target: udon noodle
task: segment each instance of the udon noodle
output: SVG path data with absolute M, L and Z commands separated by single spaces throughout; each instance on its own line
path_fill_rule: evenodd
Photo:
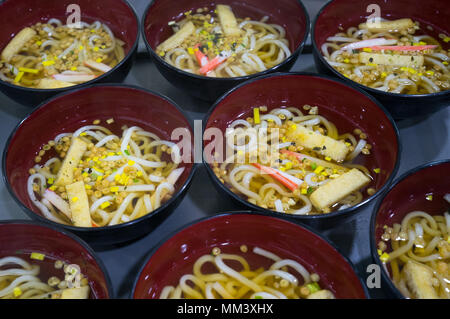
M 21 86 L 44 89 L 50 89 L 66 87 L 89 81 L 110 70 L 124 59 L 124 42 L 114 36 L 111 30 L 106 24 L 96 21 L 91 24 L 83 22 L 71 25 L 64 25 L 60 20 L 53 18 L 44 23 L 39 23 L 25 28 L 18 33 L 2 51 L 0 63 L 0 79 L 13 84 Z
M 279 64 L 291 55 L 285 30 L 281 25 L 268 23 L 269 17 L 264 17 L 259 21 L 248 18 L 236 18 L 229 6 L 218 4 L 214 12 L 210 12 L 208 8 L 200 8 L 195 13 L 189 12 L 184 13 L 185 18 L 178 22 L 173 21 L 169 23 L 176 33 L 157 46 L 156 52 L 168 63 L 186 72 L 213 77 L 233 77 L 244 76 L 266 70 Z
M 422 211 L 412 211 L 406 215 L 400 223 L 396 223 L 391 227 L 385 226 L 385 231 L 378 245 L 380 258 L 383 263 L 389 264 L 391 271 L 391 277 L 395 285 L 405 297 L 421 299 L 450 298 L 450 215 L 448 211 L 441 215 L 432 215 Z M 450 194 L 446 194 L 446 199 L 450 204 Z M 388 247 L 387 243 L 390 243 L 391 251 L 387 253 Z
M 296 261 L 289 259 L 283 259 L 273 253 L 258 247 L 253 247 L 253 253 L 265 257 L 274 263 L 267 269 L 262 267 L 252 270 L 245 257 L 249 247 L 241 246 L 242 255 L 222 253 L 218 247 L 214 247 L 211 254 L 201 256 L 194 262 L 192 274 L 186 274 L 181 277 L 177 286 L 165 286 L 160 293 L 160 299 L 178 299 L 182 298 L 189 299 L 298 299 L 302 298 L 317 299 L 335 299 L 334 294 L 329 290 L 321 288 L 319 284 L 320 276 L 314 273 L 310 273 L 306 268 Z M 205 266 L 213 266 L 214 270 L 211 272 L 203 273 Z
M 28 191 L 30 199 L 46 218 L 59 223 L 85 227 L 92 227 L 114 225 L 137 219 L 157 209 L 175 193 L 175 185 L 185 168 L 178 167 L 181 161 L 180 150 L 176 144 L 161 139 L 155 134 L 136 126 L 123 127 L 122 137 L 117 136 L 105 126 L 98 125 L 101 120 L 95 120 L 93 124 L 84 126 L 72 133 L 61 133 L 42 147 L 35 159 L 36 165 L 30 169 L 28 181 Z M 47 151 L 52 153 L 46 163 L 40 164 Z M 109 118 L 105 124 L 111 124 L 115 121 Z
M 267 107 L 253 108 L 254 116 L 243 119 L 238 119 L 231 123 L 226 133 L 227 159 L 221 163 L 214 159 L 213 171 L 222 183 L 254 205 L 279 212 L 300 215 L 328 213 L 332 211 L 351 207 L 361 202 L 366 191 L 369 196 L 375 194 L 375 189 L 367 186 L 371 181 L 371 172 L 364 166 L 356 163 L 364 156 L 368 156 L 372 147 L 368 142 L 368 136 L 359 129 L 355 129 L 353 133 L 340 133 L 330 120 L 319 114 L 317 106 L 304 105 L 302 110 L 295 107 L 276 108 L 265 114 Z M 380 168 L 375 168 L 373 173 L 380 173 Z
M 39 265 L 31 263 L 22 258 L 15 256 L 0 257 L 0 299 L 88 299 L 90 292 L 90 288 L 87 278 L 80 273 L 77 265 L 65 263 L 59 260 L 55 261 L 55 268 L 60 269 L 64 274 L 63 280 L 55 276 L 49 277 L 46 282 L 42 281 L 42 276 Z M 42 253 L 32 253 L 30 257 L 36 256 L 40 260 L 45 257 Z
M 442 45 L 450 41 L 450 37 L 440 34 L 438 39 L 426 34 L 418 33 L 425 30 L 419 26 L 419 22 L 414 22 L 410 19 L 400 19 L 398 20 L 384 20 L 379 22 L 363 23 L 356 27 L 351 27 L 328 38 L 321 48 L 326 61 L 335 69 L 346 77 L 361 84 L 381 91 L 406 94 L 427 94 L 450 90 L 449 50 L 444 49 Z

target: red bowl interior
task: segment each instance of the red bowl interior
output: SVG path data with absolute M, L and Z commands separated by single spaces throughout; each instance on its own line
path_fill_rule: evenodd
M 205 130 L 209 128 L 217 128 L 224 132 L 233 121 L 239 118 L 253 117 L 253 107 L 267 106 L 268 110 L 285 106 L 294 106 L 300 108 L 305 104 L 319 106 L 319 113 L 335 124 L 341 135 L 346 132 L 350 133 L 357 128 L 368 135 L 367 142 L 372 145 L 371 154 L 367 156 L 359 156 L 355 162 L 363 165 L 371 171 L 374 179 L 368 187 L 373 187 L 377 190 L 384 186 L 396 170 L 397 162 L 399 156 L 398 149 L 398 142 L 396 129 L 382 109 L 371 99 L 366 95 L 344 84 L 320 76 L 300 74 L 275 74 L 275 75 L 257 79 L 241 86 L 220 100 L 211 113 L 206 125 Z M 204 148 L 211 142 L 204 139 Z M 373 169 L 380 168 L 380 173 L 375 174 Z M 208 152 L 205 156 L 212 156 Z
M 163 139 L 177 143 L 179 137 L 170 138 L 174 129 L 181 128 L 188 130 L 190 134 L 190 145 L 193 145 L 193 134 L 190 126 L 186 118 L 172 102 L 154 93 L 133 87 L 114 85 L 96 85 L 61 95 L 45 103 L 26 118 L 13 133 L 6 147 L 5 169 L 7 181 L 12 191 L 20 202 L 36 214 L 41 215 L 40 211 L 32 203 L 27 193 L 28 170 L 35 165 L 34 160 L 41 147 L 60 133 L 71 132 L 98 119 L 113 131 L 116 135 L 121 136 L 123 125 L 131 126 L 136 125 L 146 130 L 153 132 Z M 182 163 L 186 168 L 175 186 L 177 192 L 185 183 L 191 172 L 193 166 L 192 160 L 188 163 Z M 114 118 L 114 123 L 111 125 L 105 124 L 106 119 Z M 50 155 L 43 157 L 42 162 L 46 161 Z M 193 146 L 189 154 L 193 155 Z
M 95 299 L 112 298 L 109 294 L 109 280 L 90 251 L 78 241 L 63 233 L 48 227 L 40 225 L 27 223 L 13 222 L 15 223 L 0 223 L 0 258 L 8 256 L 14 256 L 22 258 L 28 262 L 40 265 L 40 279 L 45 282 L 52 276 L 56 276 L 62 280 L 64 276 L 63 270 L 54 268 L 54 262 L 58 259 L 70 264 L 77 264 L 80 268 L 82 274 L 88 278 L 91 289 L 90 299 Z M 32 252 L 42 253 L 46 256 L 43 261 L 34 260 L 29 258 Z
M 45 22 L 52 18 L 58 18 L 65 24 L 68 18 L 74 11 L 66 12 L 69 5 L 74 4 L 80 6 L 81 19 L 83 22 L 92 23 L 98 20 L 110 27 L 115 36 L 125 42 L 125 55 L 129 52 L 138 38 L 139 32 L 138 22 L 135 14 L 132 8 L 124 0 L 106 0 L 102 1 L 88 0 L 50 0 L 40 1 L 38 5 L 35 0 L 7 0 L 0 3 L 0 21 L 2 21 L 2 28 L 0 28 L 0 48 L 4 48 L 15 35 L 22 29 L 40 22 Z
M 367 12 L 368 6 L 374 4 L 379 6 L 381 11 L 381 17 L 388 19 L 410 18 L 415 21 L 419 21 L 422 27 L 431 26 L 433 31 L 424 28 L 424 33 L 428 34 L 439 40 L 439 33 L 448 34 L 448 22 L 450 19 L 450 12 L 441 0 L 431 0 L 427 1 L 425 6 L 421 1 L 401 0 L 392 1 L 378 0 L 362 0 L 358 1 L 348 0 L 335 0 L 328 3 L 317 18 L 314 27 L 314 36 L 313 40 L 319 49 L 328 37 L 347 29 L 352 26 L 357 27 L 360 23 L 365 22 L 373 12 Z M 441 44 L 448 49 L 450 45 L 443 42 Z
M 391 227 L 395 223 L 400 223 L 407 214 L 417 210 L 426 212 L 432 215 L 441 215 L 449 209 L 449 204 L 444 200 L 443 196 L 450 192 L 450 179 L 446 178 L 450 173 L 450 160 L 442 163 L 434 164 L 418 170 L 408 175 L 393 186 L 382 200 L 375 217 L 374 232 L 376 246 L 384 232 L 383 226 L 387 225 Z M 432 201 L 426 199 L 427 195 L 432 195 Z
M 316 234 L 298 225 L 277 218 L 260 215 L 239 213 L 223 215 L 207 219 L 194 224 L 177 233 L 156 250 L 143 268 L 137 280 L 133 298 L 158 298 L 163 287 L 167 285 L 177 285 L 180 277 L 185 274 L 192 273 L 192 266 L 199 257 L 205 254 L 209 254 L 214 247 L 219 247 L 223 253 L 236 253 L 246 258 L 252 269 L 263 266 L 267 267 L 271 263 L 265 258 L 254 254 L 250 251 L 256 246 L 270 251 L 280 256 L 298 261 L 310 271 L 320 275 L 320 286 L 329 289 L 339 298 L 365 298 L 365 293 L 360 281 L 352 267 L 338 251 Z M 240 245 L 247 245 L 250 249 L 244 256 L 240 249 Z
M 247 0 L 243 1 L 229 0 L 223 0 L 218 3 L 223 4 L 230 5 L 238 18 L 249 17 L 253 19 L 259 20 L 264 16 L 269 16 L 270 23 L 278 24 L 284 27 L 286 31 L 286 36 L 290 44 L 290 50 L 293 51 L 301 44 L 306 35 L 308 17 L 302 6 L 298 0 L 278 0 L 275 7 L 273 1 L 269 0 Z M 178 21 L 182 19 L 184 13 L 190 10 L 194 11 L 199 8 L 208 7 L 213 11 L 217 3 L 209 0 L 179 0 L 175 1 L 163 0 L 155 0 L 150 6 L 146 15 L 143 20 L 144 26 L 144 35 L 150 46 L 154 49 L 163 41 L 173 34 L 172 27 L 168 26 L 168 22 L 173 20 Z

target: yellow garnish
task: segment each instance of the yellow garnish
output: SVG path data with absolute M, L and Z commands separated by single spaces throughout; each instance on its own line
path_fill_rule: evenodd
M 278 168 L 280 169 L 280 170 L 284 172 L 285 170 L 286 172 L 286 168 L 282 166 Z
M 374 63 L 369 63 L 366 65 L 375 67 L 378 65 Z
M 40 260 L 40 261 L 44 260 L 45 256 L 44 254 L 35 252 L 32 252 L 30 256 L 31 259 Z
M 95 29 L 91 29 L 90 31 L 91 33 L 95 33 Z
M 97 171 L 97 172 L 104 173 L 104 171 L 103 170 L 99 168 L 94 166 L 93 169 Z M 96 161 L 94 157 L 94 161 L 97 162 L 98 161 L 98 157 Z
M 286 142 L 286 137 L 284 135 L 282 138 L 282 142 Z
M 92 186 L 87 184 L 86 184 L 85 187 L 85 189 L 89 189 L 87 190 L 92 189 Z
M 128 163 L 129 166 L 133 166 L 135 163 L 135 161 L 131 160 L 129 160 Z
M 118 192 L 119 191 L 119 187 L 118 186 L 114 186 L 110 188 L 111 192 Z
M 94 49 L 92 49 L 96 52 L 100 50 L 99 49 L 98 47 L 94 47 Z
M 213 44 L 212 42 L 208 41 L 207 44 L 208 48 L 212 48 Z
M 135 174 L 139 177 L 141 177 L 143 175 L 142 171 L 139 171 Z
M 430 70 L 425 72 L 426 74 L 431 76 L 434 75 L 434 72 Z
M 50 66 L 56 63 L 54 62 L 56 61 L 50 60 L 46 60 L 48 61 L 44 61 L 41 63 L 45 66 Z
M 421 42 L 420 40 L 419 45 L 426 45 L 426 43 L 422 41 Z
M 349 78 L 349 75 L 345 73 L 343 75 L 348 78 Z
M 236 153 L 239 155 L 243 155 L 245 153 L 241 150 L 240 150 Z
M 84 48 L 81 44 L 79 47 L 79 50 L 83 50 Z
M 296 124 L 292 124 L 290 128 L 293 130 L 296 130 L 297 129 L 297 125 Z
M 381 256 L 383 252 L 381 251 L 383 250 L 377 249 L 377 252 L 379 256 Z
M 73 66 L 75 67 L 71 67 L 71 71 L 76 71 L 77 69 L 77 67 Z
M 20 287 L 16 287 L 13 289 L 13 293 L 15 297 L 17 297 L 21 295 L 22 293 L 22 289 L 21 291 Z
M 432 201 L 433 200 L 433 196 L 432 195 L 428 195 L 427 197 L 426 195 L 426 199 L 429 201 Z
M 450 42 L 450 37 L 446 37 L 442 40 L 447 43 Z
M 49 187 L 50 190 L 55 191 L 56 190 L 56 186 L 53 186 Z
M 22 72 L 19 72 L 15 78 L 14 81 L 15 83 L 19 83 L 21 80 L 24 74 L 23 70 Z
M 96 182 L 97 181 L 101 181 L 103 178 L 103 176 L 97 176 Z
M 36 40 L 36 45 L 40 46 L 42 43 L 42 41 L 38 40 L 37 42 Z
M 314 173 L 319 174 L 324 170 L 324 167 L 319 165 L 314 171 Z
M 97 58 L 96 61 L 97 63 L 101 63 L 103 60 L 101 58 Z
M 447 237 L 447 242 L 450 243 L 450 235 L 448 236 Z
M 351 61 L 347 58 L 346 57 L 343 61 L 345 62 L 343 63 L 348 63 Z
M 96 162 L 97 162 L 99 158 L 96 156 L 97 157 L 93 157 L 93 161 Z M 80 133 L 80 135 L 81 135 L 81 134 Z
M 370 48 L 363 48 L 363 51 L 366 52 L 372 52 L 372 49 Z
M 380 260 L 384 263 L 388 261 L 389 257 L 389 254 L 385 252 L 386 253 L 384 253 L 380 256 Z
M 346 147 L 347 146 L 351 146 L 351 143 L 347 142 L 345 142 Z
M 80 136 L 85 136 L 88 134 L 86 132 L 82 132 L 81 134 L 80 132 Z
M 71 201 L 75 203 L 76 202 L 80 199 L 77 197 L 72 197 Z
M 22 67 L 20 67 L 19 70 L 20 71 L 27 73 L 37 74 L 39 71 L 40 70 L 28 68 Z
M 331 158 L 327 156 L 325 158 L 326 161 L 331 161 Z
M 47 180 L 47 184 L 51 185 L 52 184 L 54 183 L 54 178 L 50 178 Z
M 259 108 L 255 108 L 253 109 L 254 117 L 254 124 L 260 124 L 260 117 Z
M 302 188 L 301 190 L 301 194 L 307 194 L 307 189 L 306 188 Z
M 108 201 L 105 202 L 100 205 L 101 209 L 104 209 L 110 206 L 112 204 Z
M 195 51 L 194 50 L 192 47 L 189 47 L 187 50 L 189 54 L 193 55 Z
M 447 65 L 448 65 L 448 62 L 444 61 L 443 60 L 442 64 Z
M 386 72 L 382 72 L 381 75 L 381 77 L 386 77 L 387 75 L 387 73 Z
M 285 165 L 286 169 L 288 169 L 288 170 L 292 168 L 293 165 L 292 162 L 287 162 Z
M 374 171 L 374 172 L 378 174 L 379 172 L 380 174 L 380 168 L 376 168 L 372 170 Z

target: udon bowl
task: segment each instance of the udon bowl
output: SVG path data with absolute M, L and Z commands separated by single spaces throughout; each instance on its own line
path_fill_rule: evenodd
M 398 168 L 400 155 L 400 142 L 397 128 L 392 118 L 378 102 L 363 91 L 325 76 L 306 73 L 277 73 L 256 78 L 240 85 L 223 95 L 211 108 L 205 118 L 204 132 L 210 128 L 218 129 L 224 134 L 227 128 L 235 119 L 253 117 L 252 107 L 267 106 L 268 112 L 272 109 L 284 106 L 301 107 L 306 104 L 318 106 L 320 114 L 335 124 L 339 132 L 351 132 L 357 127 L 368 136 L 368 143 L 372 144 L 371 154 L 363 158 L 361 163 L 372 173 L 375 168 L 379 173 L 370 174 L 374 177 L 368 187 L 373 187 L 377 191 L 371 196 L 366 195 L 360 203 L 350 207 L 328 213 L 311 215 L 288 214 L 269 210 L 253 204 L 230 190 L 230 188 L 221 182 L 214 172 L 210 153 L 205 151 L 204 161 L 207 171 L 219 193 L 229 196 L 239 205 L 253 210 L 266 212 L 278 217 L 291 219 L 295 221 L 308 224 L 319 229 L 325 229 L 334 227 L 339 223 L 347 222 L 354 218 L 361 208 L 370 202 L 385 190 L 389 185 L 396 173 Z M 204 148 L 211 151 L 212 138 L 204 136 Z
M 161 74 L 172 84 L 176 87 L 183 90 L 189 94 L 203 100 L 212 101 L 236 85 L 246 80 L 265 74 L 281 71 L 289 71 L 302 51 L 308 35 L 310 26 L 308 14 L 300 0 L 280 0 L 275 7 L 273 1 L 249 0 L 241 1 L 223 0 L 220 4 L 230 5 L 237 17 L 248 17 L 259 20 L 264 16 L 268 16 L 271 22 L 278 24 L 284 27 L 286 31 L 286 36 L 290 43 L 291 56 L 279 64 L 262 72 L 245 76 L 225 78 L 215 78 L 197 75 L 179 69 L 164 61 L 155 51 L 158 45 L 171 35 L 171 27 L 167 25 L 169 21 L 178 20 L 187 11 L 205 7 L 211 8 L 217 4 L 208 0 L 195 1 L 189 0 L 172 1 L 168 0 L 154 0 L 149 5 L 143 15 L 141 29 L 145 43 L 153 61 Z
M 380 259 L 378 252 L 378 245 L 384 232 L 384 225 L 391 227 L 395 223 L 400 223 L 407 214 L 413 211 L 422 211 L 432 215 L 441 215 L 449 209 L 449 204 L 443 198 L 444 195 L 450 192 L 450 180 L 444 177 L 450 175 L 450 160 L 443 160 L 428 163 L 414 168 L 405 173 L 396 180 L 385 194 L 379 198 L 372 214 L 370 229 L 370 242 L 372 258 L 380 267 L 385 289 L 389 293 L 398 298 L 405 298 L 403 294 L 398 290 L 391 279 L 391 270 L 390 266 L 384 267 Z M 432 200 L 426 199 L 430 195 L 432 196 Z
M 151 213 L 134 220 L 125 223 L 103 227 L 77 227 L 56 223 L 45 218 L 40 211 L 32 202 L 27 192 L 28 169 L 34 165 L 34 159 L 38 152 L 40 147 L 62 132 L 73 132 L 80 127 L 92 123 L 95 119 L 105 120 L 113 118 L 114 122 L 110 128 L 117 134 L 121 132 L 121 125 L 136 125 L 144 129 L 148 130 L 169 141 L 173 130 L 180 128 L 190 132 L 192 146 L 193 136 L 191 127 L 184 114 L 174 102 L 167 98 L 154 92 L 131 86 L 108 84 L 110 85 L 95 85 L 60 95 L 43 103 L 32 112 L 21 122 L 17 126 L 11 134 L 6 144 L 3 155 L 3 172 L 4 180 L 11 195 L 26 214 L 33 219 L 74 232 L 91 244 L 106 245 L 133 240 L 150 232 L 169 216 L 181 201 L 190 185 L 195 169 L 193 162 L 181 164 L 186 168 L 175 184 L 175 194 L 157 209 Z
M 267 267 L 268 259 L 257 255 L 250 252 L 252 247 L 258 247 L 269 251 L 283 258 L 292 259 L 302 264 L 308 271 L 317 273 L 321 279 L 319 283 L 321 287 L 331 290 L 337 298 L 366 298 L 367 294 L 365 287 L 355 271 L 351 261 L 341 254 L 335 246 L 309 229 L 281 219 L 254 212 L 237 212 L 222 214 L 195 222 L 185 227 L 160 243 L 150 254 L 144 263 L 135 282 L 132 297 L 136 299 L 157 299 L 165 285 L 177 285 L 178 281 L 181 276 L 192 272 L 192 267 L 195 261 L 203 255 L 210 254 L 214 247 L 218 247 L 225 253 L 238 254 L 245 258 L 253 269 L 263 266 Z M 241 244 L 249 247 L 249 251 L 245 254 L 240 251 Z
M 381 11 L 381 17 L 391 19 L 410 18 L 421 23 L 421 27 L 427 25 L 432 26 L 433 31 L 427 30 L 433 37 L 438 38 L 438 33 L 448 34 L 448 22 L 450 18 L 450 11 L 444 9 L 441 0 L 429 0 L 424 7 L 420 1 L 401 0 L 397 1 L 367 0 L 357 2 L 349 0 L 332 0 L 322 7 L 314 21 L 311 35 L 315 65 L 319 72 L 332 75 L 348 83 L 349 82 L 366 91 L 382 103 L 396 120 L 424 117 L 450 105 L 450 90 L 434 93 L 413 95 L 385 92 L 365 86 L 351 80 L 336 70 L 325 60 L 320 48 L 327 38 L 352 26 L 357 26 L 361 23 L 366 21 L 367 17 L 373 12 L 368 9 L 378 5 Z
M 56 270 L 53 263 L 57 260 L 61 260 L 69 264 L 77 264 L 80 268 L 81 273 L 88 278 L 90 288 L 91 288 L 90 299 L 101 299 L 114 298 L 111 282 L 105 267 L 94 251 L 82 240 L 76 236 L 68 232 L 59 230 L 55 227 L 36 222 L 18 220 L 0 221 L 0 258 L 11 256 L 19 257 L 30 263 L 39 264 L 40 268 L 40 273 L 48 279 L 52 276 L 56 276 L 61 279 L 61 270 Z M 41 261 L 29 259 L 31 253 L 39 253 L 45 255 L 44 260 Z
M 90 81 L 66 88 L 46 89 L 29 88 L 16 85 L 0 80 L 0 90 L 6 95 L 17 102 L 29 106 L 34 107 L 45 100 L 60 93 L 90 85 L 94 83 L 122 82 L 130 71 L 139 41 L 139 21 L 133 8 L 126 0 L 106 0 L 101 2 L 90 0 L 55 0 L 41 1 L 38 6 L 35 1 L 25 0 L 8 0 L 0 2 L 0 19 L 1 23 L 0 36 L 0 45 L 1 51 L 6 46 L 13 36 L 25 27 L 33 25 L 39 22 L 45 22 L 52 18 L 56 18 L 64 22 L 74 12 L 73 6 L 78 4 L 82 22 L 92 23 L 97 20 L 107 25 L 117 37 L 125 42 L 125 57 L 111 70 Z

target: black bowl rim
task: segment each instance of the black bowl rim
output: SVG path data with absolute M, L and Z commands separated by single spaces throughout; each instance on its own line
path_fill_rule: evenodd
M 76 242 L 82 246 L 93 258 L 96 262 L 103 274 L 105 278 L 109 299 L 115 298 L 113 288 L 109 274 L 103 262 L 99 257 L 95 251 L 82 239 L 76 235 L 70 232 L 61 229 L 52 225 L 49 225 L 38 221 L 26 220 L 13 219 L 11 220 L 4 220 L 0 221 L 0 225 L 22 225 L 37 226 L 49 229 L 60 233 L 68 237 Z
M 183 76 L 192 77 L 199 80 L 208 80 L 219 83 L 229 81 L 243 81 L 262 75 L 275 72 L 280 68 L 292 61 L 296 60 L 303 49 L 310 33 L 310 17 L 304 5 L 301 0 L 297 0 L 305 16 L 305 33 L 304 37 L 289 57 L 288 57 L 280 63 L 270 68 L 260 72 L 251 74 L 245 76 L 231 77 L 208 77 L 187 72 L 177 68 L 168 63 L 157 54 L 150 45 L 145 34 L 145 21 L 151 8 L 156 0 L 152 0 L 148 5 L 142 16 L 141 25 L 141 31 L 146 47 L 152 58 L 178 74 Z
M 130 295 L 130 299 L 134 299 L 135 290 L 144 269 L 148 264 L 153 255 L 159 250 L 164 243 L 179 233 L 189 228 L 194 225 L 210 220 L 227 216 L 250 215 L 269 217 L 277 219 L 308 231 L 326 243 L 342 257 L 352 269 L 356 277 L 358 278 L 367 299 L 369 299 L 370 295 L 361 275 L 353 263 L 347 255 L 342 252 L 340 248 L 326 237 L 307 225 L 300 225 L 288 220 L 282 219 L 265 212 L 248 210 L 239 210 L 235 211 L 223 212 L 210 216 L 208 216 L 194 220 L 176 229 L 168 234 L 153 247 L 145 257 L 140 267 L 132 288 Z
M 35 112 L 54 100 L 67 95 L 74 94 L 82 90 L 105 87 L 108 88 L 125 88 L 137 90 L 147 94 L 153 95 L 170 103 L 185 119 L 190 130 L 193 131 L 192 127 L 187 116 L 180 106 L 170 98 L 159 93 L 151 90 L 134 85 L 113 83 L 97 83 L 56 95 L 44 101 L 34 109 L 18 123 L 9 136 L 5 144 L 2 157 L 2 170 L 3 180 L 9 193 L 24 212 L 29 216 L 42 222 L 50 224 L 57 227 L 61 227 L 77 233 L 93 233 L 120 229 L 140 223 L 155 216 L 160 214 L 177 199 L 188 189 L 199 164 L 194 162 L 188 177 L 175 195 L 154 211 L 139 218 L 131 221 L 111 226 L 93 227 L 79 227 L 61 224 L 50 220 L 32 211 L 18 199 L 13 190 L 7 177 L 6 161 L 7 155 L 12 139 L 25 121 Z
M 394 181 L 386 192 L 378 199 L 376 204 L 372 212 L 370 223 L 370 248 L 371 254 L 373 259 L 382 270 L 381 273 L 384 280 L 388 285 L 390 289 L 394 293 L 397 298 L 406 299 L 406 297 L 397 289 L 380 259 L 378 252 L 377 244 L 375 241 L 375 233 L 376 219 L 377 219 L 380 207 L 386 196 L 401 182 L 407 178 L 422 170 L 430 167 L 437 166 L 450 163 L 450 159 L 443 159 L 426 163 L 413 168 L 409 170 L 404 173 Z
M 317 22 L 321 15 L 329 5 L 339 0 L 331 0 L 324 5 L 323 5 L 314 19 L 312 26 L 311 33 L 311 41 L 314 53 L 326 67 L 331 72 L 340 79 L 357 86 L 362 89 L 370 92 L 371 94 L 376 95 L 385 96 L 391 98 L 399 98 L 415 100 L 422 98 L 435 98 L 447 95 L 450 95 L 450 90 L 442 91 L 433 93 L 423 94 L 411 94 L 395 93 L 382 91 L 363 85 L 344 76 L 339 72 L 332 67 L 324 58 L 322 53 L 317 46 L 315 39 L 315 35 Z
M 137 50 L 140 38 L 140 22 L 136 12 L 133 6 L 126 0 L 119 0 L 126 4 L 133 14 L 134 16 L 137 29 L 136 33 L 136 37 L 132 46 L 126 56 L 115 66 L 108 72 L 104 73 L 92 80 L 78 84 L 69 87 L 50 89 L 41 89 L 29 87 L 25 87 L 12 84 L 6 81 L 0 80 L 0 85 L 4 85 L 11 88 L 18 90 L 23 90 L 24 92 L 37 93 L 51 93 L 55 94 L 85 87 L 94 84 L 98 83 L 106 77 L 109 76 L 117 70 L 130 59 Z M 4 1 L 0 1 L 0 4 Z
M 291 218 L 300 221 L 305 221 L 324 220 L 339 216 L 348 215 L 364 206 L 384 192 L 387 189 L 397 173 L 400 163 L 402 146 L 398 128 L 390 113 L 386 110 L 384 106 L 368 93 L 363 90 L 348 83 L 341 82 L 337 79 L 325 75 L 307 72 L 288 72 L 284 73 L 274 73 L 262 76 L 249 80 L 238 85 L 228 91 L 219 98 L 208 111 L 205 116 L 203 122 L 203 134 L 211 115 L 219 104 L 229 95 L 240 88 L 256 81 L 272 77 L 303 76 L 314 77 L 334 82 L 340 85 L 344 85 L 354 90 L 363 95 L 382 110 L 384 114 L 391 124 L 394 130 L 397 141 L 397 158 L 392 172 L 387 180 L 381 188 L 373 195 L 354 206 L 344 209 L 324 214 L 310 215 L 298 215 L 282 213 L 263 208 L 252 204 L 234 193 L 219 180 L 212 170 L 212 169 L 203 156 L 203 163 L 214 183 L 218 185 L 222 190 L 233 198 L 237 200 L 242 204 L 252 210 L 263 211 L 282 218 Z

